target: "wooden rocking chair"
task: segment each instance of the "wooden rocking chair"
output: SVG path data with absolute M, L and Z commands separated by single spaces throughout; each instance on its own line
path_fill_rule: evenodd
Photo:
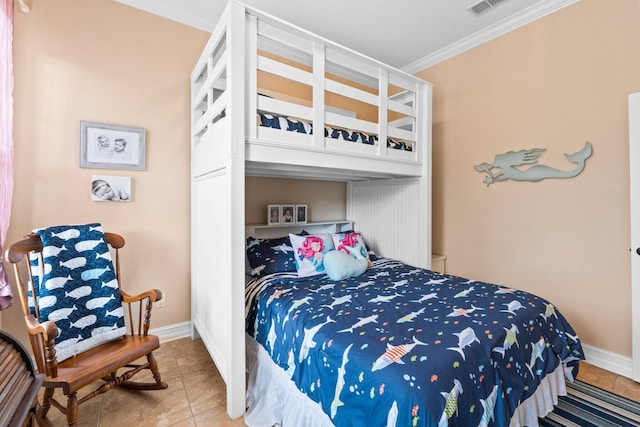
M 158 336 L 148 335 L 152 303 L 161 299 L 163 294 L 158 290 L 154 289 L 135 296 L 128 295 L 119 288 L 123 308 L 128 312 L 127 334 L 123 336 L 99 345 L 60 362 L 56 360 L 55 340 L 59 333 L 56 324 L 52 321 L 40 321 L 39 299 L 29 297 L 35 294 L 33 277 L 30 265 L 30 255 L 36 254 L 42 262 L 43 243 L 37 234 L 32 234 L 12 245 L 6 252 L 6 260 L 13 265 L 21 304 L 38 371 L 46 376 L 42 385 L 45 389 L 42 404 L 36 416 L 39 421 L 47 422 L 46 415 L 52 405 L 67 415 L 68 426 L 76 426 L 78 417 L 78 405 L 117 386 L 138 390 L 152 390 L 165 389 L 169 386 L 162 381 L 153 352 L 160 347 Z M 118 250 L 124 246 L 125 241 L 122 236 L 112 233 L 104 233 L 108 244 L 115 250 L 115 275 L 120 287 L 121 281 Z M 129 379 L 144 369 L 149 369 L 153 376 L 154 382 L 145 383 L 133 382 Z M 82 388 L 99 380 L 104 381 L 98 388 L 79 399 L 76 393 Z M 53 395 L 56 388 L 60 388 L 67 397 L 67 405 L 63 405 L 54 399 Z M 29 299 L 34 299 L 34 306 L 29 308 Z M 133 363 L 144 357 L 146 362 Z M 126 369 L 121 374 L 117 374 L 120 368 Z

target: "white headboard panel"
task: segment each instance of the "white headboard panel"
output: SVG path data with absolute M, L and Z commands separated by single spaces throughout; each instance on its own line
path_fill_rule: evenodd
M 298 233 L 304 230 L 311 234 L 321 232 L 336 233 L 353 229 L 353 222 L 345 220 L 341 221 L 317 222 L 302 224 L 289 224 L 267 225 L 247 225 L 245 228 L 245 239 L 251 236 L 258 238 L 273 238 L 286 236 L 290 233 Z

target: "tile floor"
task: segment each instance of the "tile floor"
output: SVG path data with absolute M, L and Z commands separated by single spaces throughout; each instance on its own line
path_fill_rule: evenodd
M 230 420 L 226 412 L 226 391 L 224 382 L 201 341 L 184 338 L 160 344 L 160 349 L 154 353 L 163 379 L 169 386 L 167 390 L 144 391 L 135 391 L 123 389 L 115 389 L 101 395 L 79 406 L 79 427 L 164 426 L 187 427 L 245 427 L 244 419 Z M 54 426 L 66 426 L 66 417 L 52 406 L 47 417 Z M 57 390 L 54 396 L 62 403 L 66 404 L 66 397 Z M 79 399 L 86 394 L 83 389 L 78 393 Z M 87 393 L 96 387 L 87 386 Z M 134 378 L 147 375 L 147 371 Z M 152 380 L 150 376 L 144 381 Z
M 79 427 L 90 426 L 106 427 L 111 426 L 155 426 L 200 427 L 206 426 L 223 427 L 246 427 L 242 419 L 230 420 L 226 412 L 225 384 L 201 341 L 184 338 L 162 344 L 159 350 L 155 353 L 163 379 L 169 386 L 168 390 L 148 391 L 135 391 L 116 389 L 95 398 L 79 407 Z M 583 362 L 578 379 L 640 402 L 640 385 L 629 379 L 587 364 Z M 47 416 L 54 426 L 66 426 L 66 418 L 53 407 Z M 64 398 L 60 392 L 55 395 Z

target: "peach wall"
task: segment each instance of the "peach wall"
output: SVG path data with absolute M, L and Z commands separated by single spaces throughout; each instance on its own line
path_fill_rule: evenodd
M 11 224 L 7 241 L 15 241 L 35 227 L 67 223 L 101 222 L 105 229 L 123 234 L 127 241 L 123 254 L 123 286 L 130 294 L 153 287 L 167 292 L 167 307 L 154 310 L 152 324 L 154 328 L 189 321 L 190 317 L 190 161 L 189 116 L 190 72 L 208 38 L 207 33 L 131 8 L 110 0 L 57 0 L 53 1 L 34 1 L 31 14 L 22 14 L 16 7 L 14 36 L 15 110 L 15 185 Z M 144 127 L 147 131 L 147 171 L 131 171 L 78 168 L 78 129 L 80 120 Z M 90 201 L 91 174 L 128 175 L 133 178 L 133 201 L 129 203 L 95 202 Z M 20 305 L 15 299 L 13 307 L 2 313 L 4 329 L 24 338 Z
M 307 204 L 307 221 L 324 221 L 341 220 L 346 218 L 346 186 L 345 182 L 316 181 L 293 179 L 247 177 L 245 181 L 246 200 L 245 205 L 245 219 L 247 224 L 263 224 L 267 222 L 267 206 L 271 204 L 282 205 Z
M 636 0 L 609 1 L 583 0 L 575 4 L 419 73 L 434 85 L 433 143 L 434 233 L 433 250 L 447 256 L 447 270 L 451 273 L 529 290 L 553 301 L 568 318 L 586 344 L 631 357 L 631 321 L 629 179 L 627 94 L 640 90 L 640 3 Z M 536 183 L 507 181 L 485 186 L 482 175 L 472 167 L 484 162 L 492 162 L 496 154 L 536 147 L 546 149 L 538 163 L 572 170 L 564 155 L 581 149 L 590 140 L 594 149 L 583 173 L 572 179 L 540 181 Z

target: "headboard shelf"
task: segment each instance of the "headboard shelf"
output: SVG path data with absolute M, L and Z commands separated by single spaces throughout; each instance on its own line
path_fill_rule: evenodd
M 258 238 L 267 238 L 280 237 L 292 233 L 298 233 L 304 230 L 310 233 L 325 232 L 334 233 L 349 230 L 353 228 L 353 222 L 348 220 L 331 221 L 285 224 L 272 224 L 274 225 L 261 224 L 245 225 L 245 233 L 246 237 L 252 236 Z

